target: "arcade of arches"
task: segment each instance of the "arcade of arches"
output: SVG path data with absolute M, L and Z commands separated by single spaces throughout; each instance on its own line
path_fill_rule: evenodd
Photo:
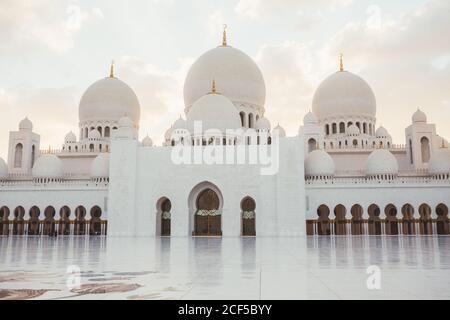
M 25 219 L 25 207 L 19 206 L 11 210 L 6 205 L 0 208 L 0 235 L 80 235 L 106 235 L 107 229 L 107 220 L 101 220 L 102 210 L 99 206 L 94 206 L 89 210 L 90 218 L 86 217 L 87 209 L 83 206 L 77 206 L 72 214 L 69 206 L 64 206 L 59 209 L 59 214 L 57 214 L 57 209 L 52 206 L 48 206 L 42 209 L 37 206 L 32 206 L 29 211 L 29 218 Z
M 317 209 L 318 218 L 314 220 L 306 220 L 307 235 L 383 235 L 397 235 L 401 234 L 406 235 L 446 235 L 450 234 L 450 221 L 448 216 L 449 212 L 448 206 L 442 203 L 437 205 L 434 209 L 429 205 L 424 203 L 417 208 L 418 218 L 413 217 L 416 209 L 410 204 L 405 204 L 400 207 L 390 204 L 382 208 L 375 204 L 371 204 L 367 209 L 368 219 L 363 219 L 364 208 L 358 204 L 351 206 L 350 211 L 350 219 L 346 218 L 347 209 L 344 205 L 340 204 L 331 209 L 325 204 L 320 205 Z M 384 210 L 385 218 L 380 218 L 381 210 Z M 432 219 L 432 210 L 435 211 L 437 218 Z M 334 213 L 330 216 L 331 210 Z

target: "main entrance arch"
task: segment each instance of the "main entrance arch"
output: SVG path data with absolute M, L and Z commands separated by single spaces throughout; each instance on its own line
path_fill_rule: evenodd
M 222 225 L 221 220 L 222 216 L 223 198 L 219 189 L 213 184 L 209 182 L 203 182 L 194 187 L 189 197 L 189 206 L 192 217 L 191 222 L 192 236 L 222 236 Z

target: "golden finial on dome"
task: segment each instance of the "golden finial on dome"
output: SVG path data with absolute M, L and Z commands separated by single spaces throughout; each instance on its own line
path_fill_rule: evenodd
M 343 55 L 341 52 L 339 56 L 340 58 L 340 70 L 341 72 L 344 71 L 343 59 Z
M 114 78 L 114 59 L 111 63 L 110 69 L 110 73 L 109 77 L 112 78 Z
M 213 94 L 217 93 L 216 90 L 216 83 L 214 78 L 212 81 L 212 84 L 211 93 L 215 93 Z
M 227 27 L 227 24 L 223 24 L 223 33 L 222 46 L 225 46 L 223 47 L 227 46 L 227 35 L 226 31 Z

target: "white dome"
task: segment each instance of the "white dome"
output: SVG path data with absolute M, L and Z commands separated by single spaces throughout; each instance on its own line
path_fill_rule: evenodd
M 30 121 L 27 117 L 20 121 L 19 126 L 19 130 L 23 130 L 32 131 L 33 129 L 33 125 L 31 121 Z
M 387 130 L 382 126 L 381 126 L 376 130 L 375 134 L 377 138 L 383 138 L 390 137 L 390 136 Z
M 413 114 L 412 118 L 412 122 L 414 123 L 421 122 L 426 123 L 427 121 L 427 119 L 426 114 L 419 109 Z
M 211 93 L 202 97 L 194 103 L 187 116 L 187 128 L 191 134 L 194 134 L 194 124 L 197 120 L 202 122 L 202 128 L 203 132 L 209 129 L 217 129 L 224 133 L 225 133 L 227 129 L 231 129 L 235 130 L 242 127 L 239 114 L 236 108 L 230 100 L 221 94 Z
M 322 149 L 317 149 L 310 152 L 307 156 L 305 163 L 305 176 L 333 176 L 335 171 L 335 167 L 334 162 L 330 155 Z
M 101 134 L 100 133 L 97 129 L 92 129 L 94 130 L 89 131 L 88 136 L 88 138 L 93 140 L 97 140 L 101 138 Z
M 447 148 L 442 148 L 434 150 L 434 151 L 431 155 L 428 165 L 428 170 L 429 174 L 435 175 L 438 174 L 449 174 L 450 172 L 450 150 Z
M 318 122 L 317 116 L 312 113 L 312 112 L 308 112 L 304 117 L 303 119 L 303 123 L 304 125 L 311 124 L 317 124 Z
M 355 124 L 351 124 L 350 127 L 349 125 L 346 131 L 347 135 L 351 136 L 355 136 L 360 134 L 360 130 Z
M 273 129 L 272 134 L 273 135 L 277 134 L 278 136 L 278 137 L 282 138 L 286 137 L 286 133 L 283 127 L 281 127 L 278 123 L 277 126 Z
M 395 157 L 391 152 L 386 149 L 377 149 L 372 152 L 368 157 L 365 164 L 366 175 L 389 174 L 398 174 L 398 163 Z
M 258 130 L 263 130 L 270 131 L 271 127 L 270 121 L 266 118 L 264 117 L 262 117 L 258 119 L 255 125 L 255 129 Z
M 76 142 L 76 136 L 71 130 L 70 132 L 66 134 L 65 139 L 65 143 L 72 143 Z
M 153 142 L 151 138 L 147 135 L 142 141 L 142 143 L 141 141 L 142 146 L 147 147 L 151 147 L 153 146 Z
M 185 106 L 189 108 L 199 99 L 209 91 L 211 87 L 211 81 L 214 79 L 219 84 L 218 91 L 235 103 L 239 102 L 248 103 L 259 106 L 264 106 L 266 93 L 264 80 L 261 71 L 252 59 L 247 55 L 241 51 L 230 46 L 219 46 L 201 55 L 191 67 L 185 80 L 184 87 L 184 96 Z
M 110 160 L 109 153 L 101 153 L 92 161 L 91 165 L 91 169 L 90 174 L 91 172 L 91 177 L 95 178 L 108 177 L 109 177 L 109 164 Z
M 4 179 L 8 177 L 9 173 L 8 167 L 5 161 L 0 156 L 0 179 Z
M 56 156 L 52 154 L 44 154 L 37 158 L 34 164 L 32 171 L 34 177 L 41 178 L 58 178 L 63 176 L 63 168 L 62 161 Z
M 180 114 L 180 117 L 174 122 L 173 127 L 174 130 L 181 129 L 186 129 L 186 122 L 181 116 Z
M 376 113 L 376 100 L 373 92 L 369 85 L 360 77 L 347 71 L 339 71 L 331 75 L 321 83 L 314 94 L 312 106 L 314 113 L 321 121 L 329 117 L 336 116 L 366 116 L 375 117 Z
M 165 140 L 170 140 L 172 138 L 172 134 L 174 129 L 173 130 L 173 125 L 168 129 L 167 129 L 164 136 L 165 138 Z
M 138 99 L 136 95 L 128 85 L 122 81 L 114 77 L 107 77 L 96 82 L 89 87 L 82 96 L 79 106 L 79 118 L 80 122 L 91 120 L 104 120 L 117 121 L 125 114 L 130 117 L 135 126 L 139 126 L 140 112 L 140 107 Z

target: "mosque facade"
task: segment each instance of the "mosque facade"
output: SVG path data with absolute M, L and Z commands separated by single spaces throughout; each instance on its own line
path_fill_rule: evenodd
M 437 134 L 436 126 L 428 121 L 426 114 L 418 109 L 413 113 L 402 144 L 395 144 L 387 129 L 376 124 L 377 107 L 375 94 L 365 80 L 345 69 L 342 62 L 338 70 L 326 78 L 317 88 L 311 103 L 311 111 L 305 115 L 296 135 L 288 137 L 280 125 L 274 126 L 265 116 L 265 101 L 266 89 L 262 73 L 256 64 L 247 54 L 227 44 L 225 33 L 223 43 L 200 56 L 190 68 L 184 83 L 184 117 L 179 117 L 165 133 L 163 144 L 156 146 L 150 137 L 139 138 L 140 110 L 139 99 L 130 87 L 116 76 L 112 67 L 109 76 L 94 83 L 82 95 L 79 106 L 79 132 L 66 134 L 60 149 L 42 149 L 40 143 L 40 135 L 34 131 L 32 122 L 26 117 L 19 123 L 18 130 L 9 133 L 9 148 L 7 160 L 0 159 L 0 235 L 52 235 L 165 236 L 257 236 L 443 234 L 449 234 L 448 208 L 450 204 L 450 153 L 447 140 Z

